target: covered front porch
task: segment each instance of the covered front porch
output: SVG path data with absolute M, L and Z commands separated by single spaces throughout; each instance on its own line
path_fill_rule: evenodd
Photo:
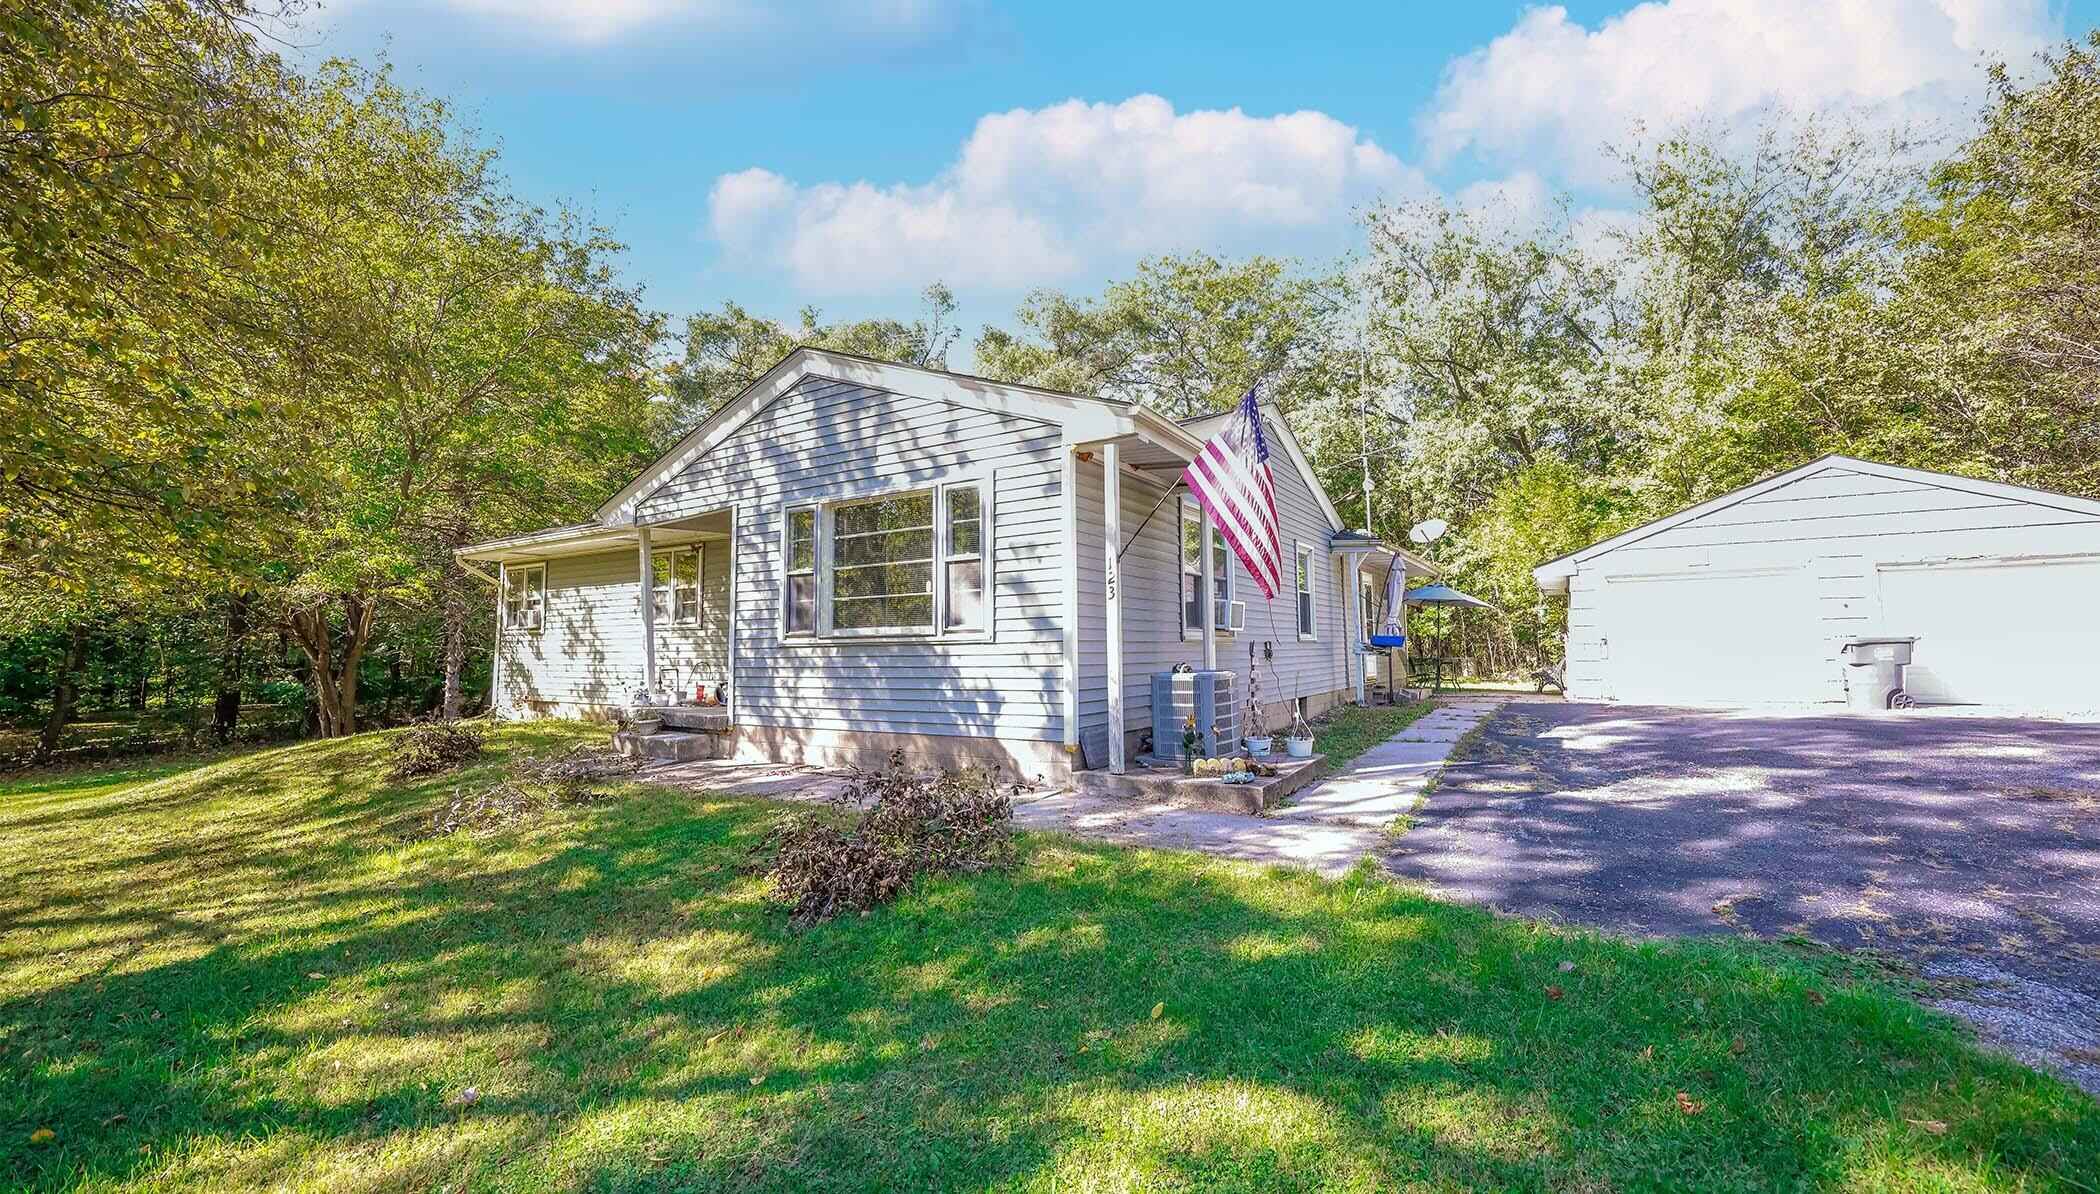
M 564 527 L 482 544 L 460 555 L 461 565 L 496 584 L 499 593 L 494 685 L 498 708 L 511 713 L 607 716 L 650 706 L 713 709 L 725 725 L 733 718 L 732 643 L 736 596 L 731 510 L 720 508 L 648 525 Z

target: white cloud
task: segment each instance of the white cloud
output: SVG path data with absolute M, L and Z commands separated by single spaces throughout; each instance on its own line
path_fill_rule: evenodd
M 709 224 L 727 256 L 788 267 L 798 287 L 821 292 L 883 293 L 938 277 L 955 285 L 1013 289 L 1067 278 L 1092 265 L 1116 265 L 1148 253 L 1195 247 L 1231 248 L 1257 235 L 1346 227 L 1351 206 L 1382 193 L 1420 190 L 1420 176 L 1352 127 L 1316 111 L 1257 118 L 1238 110 L 1178 113 L 1160 97 L 1143 95 L 1115 104 L 1076 101 L 982 117 L 950 167 L 925 184 L 825 183 L 799 187 L 762 168 L 721 176 L 710 193 Z
M 2055 36 L 2056 26 L 2044 0 L 1653 0 L 1589 29 L 1571 20 L 1561 6 L 1531 9 L 1507 33 L 1449 65 L 1435 101 L 1419 122 L 1433 161 L 1445 161 L 1460 151 L 1558 169 L 1575 182 L 1596 182 L 1610 172 L 1598 151 L 1605 143 L 1622 140 L 1638 121 L 1652 130 L 1702 116 L 1726 122 L 1778 107 L 1801 112 L 1853 106 L 1901 121 L 1931 121 L 1956 114 L 1983 89 L 1982 64 L 1991 57 L 2024 57 Z
M 978 26 L 981 0 L 330 0 L 323 13 L 334 28 L 397 37 L 434 57 L 471 59 L 492 44 L 514 53 L 561 54 L 565 70 L 599 61 L 623 71 L 649 70 L 657 57 L 675 58 L 689 87 L 696 72 L 776 69 L 784 51 L 805 54 L 859 50 L 866 53 L 910 55 L 931 47 L 951 45 Z

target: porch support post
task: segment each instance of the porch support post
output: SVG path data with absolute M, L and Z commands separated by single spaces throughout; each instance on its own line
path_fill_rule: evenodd
M 1062 744 L 1068 756 L 1076 756 L 1079 749 L 1079 644 L 1081 609 L 1079 586 L 1078 477 L 1076 444 L 1065 444 L 1061 461 L 1062 523 L 1064 549 L 1062 662 L 1063 680 Z M 1072 770 L 1078 771 L 1081 759 L 1070 758 Z
M 637 527 L 639 559 L 638 575 L 640 622 L 642 633 L 643 679 L 645 689 L 654 694 L 657 688 L 655 617 L 653 597 L 653 562 L 651 530 L 646 527 Z
M 1367 642 L 1365 630 L 1361 625 L 1361 565 L 1364 557 L 1362 553 L 1351 552 L 1348 556 L 1345 616 L 1345 622 L 1351 628 L 1347 645 L 1354 677 L 1355 701 L 1360 706 L 1366 702 L 1366 670 L 1367 658 L 1359 648 Z
M 728 693 L 726 708 L 731 728 L 734 728 L 739 707 L 741 686 L 737 679 L 738 589 L 737 548 L 740 532 L 740 505 L 730 507 L 730 534 L 724 545 L 727 558 L 723 566 L 727 569 L 728 608 L 725 623 L 725 649 L 727 674 L 723 677 Z
M 1205 608 L 1201 611 L 1202 625 L 1201 639 L 1203 668 L 1208 671 L 1217 669 L 1216 610 L 1218 594 L 1213 545 L 1213 521 L 1208 507 L 1199 503 L 1200 511 L 1201 582 L 1204 594 Z
M 1104 568 L 1106 599 L 1106 681 L 1109 740 L 1108 763 L 1110 774 L 1123 774 L 1125 770 L 1125 738 L 1123 639 L 1123 606 L 1118 561 L 1121 540 L 1120 519 L 1121 480 L 1118 443 L 1110 441 L 1103 445 L 1104 493 Z

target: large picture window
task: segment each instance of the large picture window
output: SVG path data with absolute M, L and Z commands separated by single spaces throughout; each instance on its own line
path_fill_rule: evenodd
M 783 633 L 788 636 L 841 637 L 898 635 L 925 636 L 984 633 L 990 627 L 989 566 L 991 517 L 986 484 L 971 480 L 876 496 L 849 498 L 785 511 L 784 541 Z
M 930 631 L 934 625 L 934 569 L 935 547 L 934 492 L 926 490 L 878 498 L 840 503 L 829 507 L 831 581 L 830 626 L 834 631 Z
M 536 632 L 542 629 L 544 618 L 545 565 L 506 565 L 503 572 L 503 626 L 507 631 Z

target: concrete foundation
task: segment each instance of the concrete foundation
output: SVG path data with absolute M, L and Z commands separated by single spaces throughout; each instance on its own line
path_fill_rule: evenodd
M 1303 760 L 1279 756 L 1262 760 L 1278 769 L 1278 773 L 1247 784 L 1226 784 L 1216 779 L 1188 776 L 1173 768 L 1143 766 L 1143 760 L 1124 775 L 1115 775 L 1105 770 L 1080 771 L 1072 777 L 1072 788 L 1080 793 L 1189 808 L 1257 815 L 1325 775 L 1325 756 L 1316 755 Z

